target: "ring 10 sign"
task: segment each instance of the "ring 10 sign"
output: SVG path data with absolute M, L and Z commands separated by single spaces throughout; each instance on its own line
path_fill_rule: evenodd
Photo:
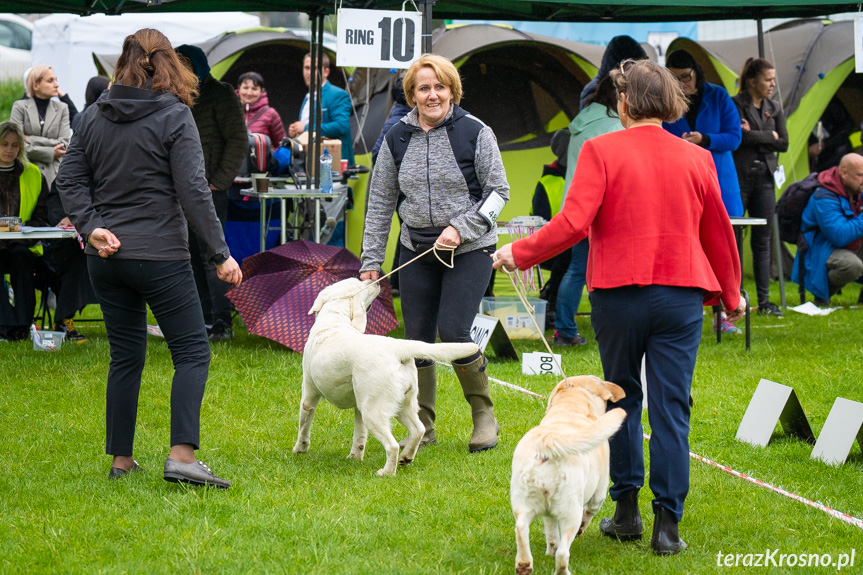
M 337 54 L 339 67 L 349 66 L 375 68 L 408 68 L 421 54 L 422 16 L 417 12 L 349 9 L 340 9 L 338 13 L 338 50 Z

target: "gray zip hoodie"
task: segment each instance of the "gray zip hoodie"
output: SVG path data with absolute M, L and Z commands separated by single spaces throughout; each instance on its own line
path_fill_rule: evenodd
M 507 202 L 509 198 L 509 187 L 495 136 L 490 128 L 454 104 L 444 121 L 427 132 L 420 129 L 416 107 L 400 121 L 413 129 L 400 166 L 396 166 L 392 151 L 386 138 L 381 147 L 372 177 L 365 223 L 361 271 L 381 271 L 393 215 L 401 192 L 405 197 L 397 208 L 402 221 L 402 245 L 412 250 L 407 228 L 419 229 L 452 225 L 459 232 L 462 241 L 454 253 L 458 254 L 497 244 L 497 232 L 494 225 L 490 227 L 478 212 L 482 202 L 494 191 Z M 474 148 L 473 165 L 469 167 L 459 166 L 449 135 L 458 122 L 478 122 L 481 126 L 475 141 L 456 143 Z M 465 173 L 473 168 L 483 197 L 479 201 L 471 196 Z

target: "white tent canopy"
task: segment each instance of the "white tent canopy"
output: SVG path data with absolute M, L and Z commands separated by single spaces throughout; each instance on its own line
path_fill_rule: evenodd
M 166 35 L 174 46 L 202 42 L 222 32 L 239 30 L 260 26 L 260 17 L 240 12 L 221 12 L 217 13 L 158 13 L 140 14 L 136 13 L 113 16 L 98 14 L 85 17 L 69 14 L 53 14 L 35 21 L 32 48 L 32 63 L 51 65 L 57 74 L 61 90 L 69 94 L 79 110 L 83 109 L 87 82 L 97 71 L 92 57 L 93 53 L 112 53 L 120 51 L 125 37 L 142 28 L 156 28 Z

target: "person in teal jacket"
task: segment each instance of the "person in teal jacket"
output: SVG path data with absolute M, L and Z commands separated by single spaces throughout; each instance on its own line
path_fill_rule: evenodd
M 608 76 L 599 83 L 595 93 L 587 101 L 587 106 L 570 122 L 569 130 L 571 134 L 567 156 L 567 169 L 563 195 L 560 205 L 562 207 L 568 193 L 578 193 L 578 190 L 570 190 L 579 154 L 584 142 L 594 137 L 623 129 L 616 112 L 617 92 L 609 75 Z M 586 280 L 586 273 L 589 248 L 589 241 L 587 237 L 571 247 L 571 259 L 558 291 L 556 305 L 554 346 L 583 346 L 588 342 L 579 332 L 575 317 L 579 307 Z
M 322 86 L 322 111 L 321 130 L 323 137 L 331 139 L 338 139 L 342 142 L 341 159 L 347 159 L 349 165 L 354 165 L 354 157 L 350 125 L 350 119 L 352 108 L 350 95 L 344 90 L 333 85 L 328 80 L 330 69 L 329 57 L 323 53 Z M 313 118 L 314 111 L 310 105 L 309 95 L 306 94 L 301 109 L 300 119 L 292 123 L 288 128 L 288 136 L 294 138 L 307 131 L 314 131 Z M 304 61 L 303 72 L 306 85 L 310 86 L 311 76 L 311 55 L 307 54 Z
M 744 212 L 737 174 L 732 154 L 740 145 L 742 138 L 740 117 L 736 107 L 730 96 L 724 88 L 706 82 L 704 71 L 691 55 L 682 49 L 669 54 L 665 66 L 677 77 L 690 99 L 690 105 L 686 114 L 674 123 L 663 122 L 663 126 L 666 130 L 710 151 L 713 157 L 719 181 L 723 203 L 730 217 L 741 217 Z

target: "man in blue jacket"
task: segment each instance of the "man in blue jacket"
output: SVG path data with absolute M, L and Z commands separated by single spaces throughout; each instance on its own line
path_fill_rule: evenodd
M 346 91 L 331 84 L 328 80 L 330 72 L 330 64 L 328 55 L 323 53 L 322 84 L 322 114 L 321 131 L 324 138 L 331 139 L 338 139 L 342 142 L 341 159 L 347 159 L 349 165 L 354 165 L 354 157 L 350 125 L 350 117 L 352 109 L 350 96 Z M 294 138 L 307 131 L 314 131 L 314 126 L 309 127 L 314 113 L 308 93 L 304 98 L 299 119 L 288 126 L 288 136 Z M 311 73 L 311 55 L 307 54 L 304 59 L 303 74 L 306 85 L 310 87 Z
M 798 250 L 791 281 L 800 282 L 799 273 L 801 262 L 804 267 L 805 274 L 804 278 L 805 286 L 815 297 L 815 303 L 820 306 L 827 306 L 831 296 L 848 283 L 857 280 L 863 273 L 863 225 L 861 193 L 863 189 L 863 156 L 851 152 L 842 158 L 839 165 L 820 173 L 818 179 L 820 186 L 816 188 L 802 214 L 801 229 L 808 248 L 801 257 Z

